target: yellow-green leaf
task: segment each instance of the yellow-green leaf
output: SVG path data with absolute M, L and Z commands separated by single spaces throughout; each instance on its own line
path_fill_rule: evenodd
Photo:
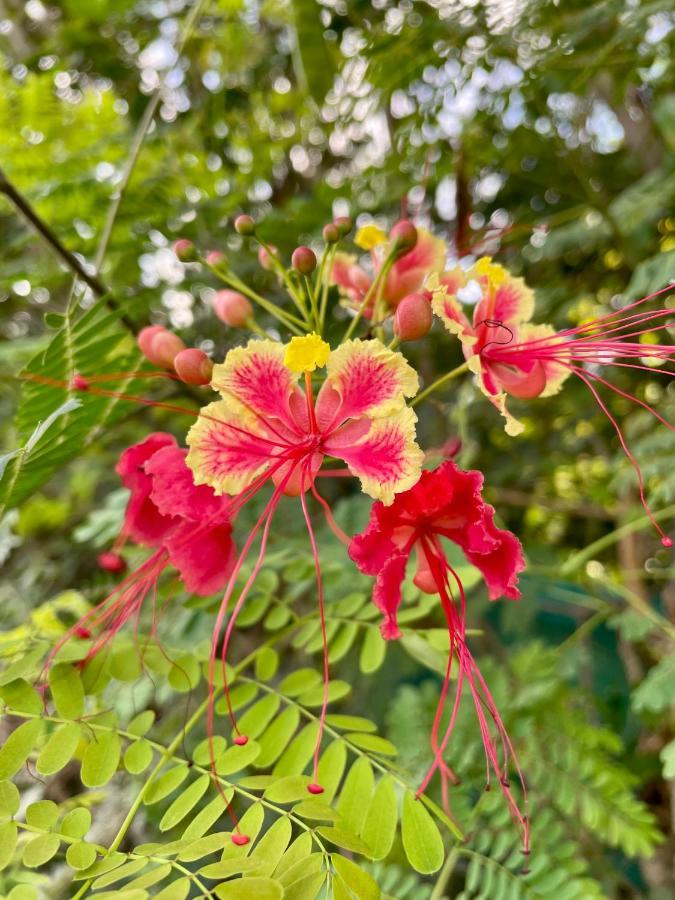
M 49 737 L 39 754 L 36 763 L 36 768 L 39 774 L 46 776 L 52 775 L 64 768 L 73 757 L 79 744 L 81 736 L 81 726 L 74 722 L 59 726 Z
M 184 877 L 176 880 L 172 882 L 155 895 L 155 900 L 186 900 L 190 891 L 191 883 L 190 878 Z
M 153 757 L 153 751 L 149 742 L 141 738 L 130 744 L 127 748 L 124 754 L 123 761 L 125 769 L 132 774 L 139 774 L 144 771 L 151 764 Z
M 331 854 L 331 861 L 338 875 L 359 900 L 379 900 L 381 895 L 380 888 L 371 876 L 352 861 L 338 854 Z
M 251 706 L 244 714 L 238 722 L 238 727 L 240 732 L 252 738 L 257 738 L 267 727 L 278 711 L 280 704 L 280 697 L 275 694 L 268 694 Z
M 22 860 L 23 864 L 29 868 L 36 868 L 46 863 L 55 856 L 58 851 L 60 844 L 60 840 L 57 834 L 43 834 L 31 839 L 25 846 L 23 851 Z
M 39 719 L 33 719 L 22 723 L 8 737 L 0 750 L 0 779 L 12 778 L 24 764 L 37 743 L 43 731 L 43 722 Z
M 44 703 L 41 697 L 29 683 L 24 678 L 18 678 L 0 686 L 0 697 L 8 707 L 16 711 L 36 715 L 42 713 L 44 709 Z
M 58 817 L 59 809 L 56 803 L 50 800 L 40 800 L 28 806 L 25 814 L 27 824 L 45 831 L 50 829 Z
M 216 887 L 215 894 L 221 900 L 280 900 L 284 895 L 283 888 L 279 882 L 271 878 L 251 877 L 227 882 Z
M 77 719 L 84 713 L 85 695 L 83 686 L 78 670 L 73 666 L 67 663 L 58 663 L 50 669 L 48 679 L 52 698 L 60 716 L 67 719 Z
M 180 794 L 172 803 L 163 815 L 159 825 L 161 831 L 166 831 L 172 828 L 185 818 L 199 801 L 208 789 L 210 781 L 210 777 L 205 774 L 199 777 Z
M 17 843 L 18 831 L 16 824 L 13 822 L 7 822 L 0 825 L 0 871 L 7 867 L 12 860 Z
M 407 858 L 414 869 L 422 874 L 430 874 L 436 871 L 442 866 L 444 857 L 444 849 L 442 839 L 437 826 L 421 801 L 416 799 L 412 793 L 406 791 L 403 801 L 402 824 L 402 835 L 403 845 Z
M 92 817 L 90 810 L 83 807 L 77 807 L 66 814 L 59 828 L 59 832 L 67 837 L 76 838 L 80 838 L 84 837 L 91 827 Z
M 302 773 L 313 754 L 319 731 L 319 723 L 315 721 L 307 724 L 295 737 L 284 751 L 273 768 L 273 775 L 289 775 Z
M 290 803 L 302 799 L 307 799 L 310 795 L 307 790 L 307 786 L 312 781 L 310 777 L 302 775 L 289 775 L 281 778 L 277 780 L 266 790 L 264 795 L 266 799 L 274 803 Z
M 91 788 L 103 786 L 110 780 L 117 770 L 120 758 L 121 748 L 119 737 L 115 732 L 98 732 L 89 743 L 84 753 L 81 770 L 81 779 L 84 785 Z
M 317 774 L 317 781 L 324 789 L 322 799 L 328 802 L 332 801 L 343 775 L 347 759 L 347 749 L 345 743 L 341 740 L 336 740 L 328 746 L 320 758 Z
M 285 677 L 279 685 L 279 692 L 289 697 L 293 697 L 298 696 L 321 683 L 321 676 L 314 668 L 303 668 L 295 671 Z
M 277 651 L 270 647 L 263 647 L 257 654 L 255 660 L 255 675 L 257 679 L 264 682 L 268 682 L 273 678 L 277 671 L 279 663 L 279 655 Z
M 227 749 L 217 761 L 216 766 L 216 770 L 218 774 L 225 776 L 238 772 L 245 768 L 255 760 L 259 754 L 260 750 L 260 745 L 254 740 L 249 740 L 244 746 L 234 745 Z
M 282 879 L 282 876 L 297 863 L 305 859 L 310 855 L 312 848 L 312 836 L 307 832 L 303 832 L 293 841 L 288 849 L 279 862 L 274 873 L 276 877 Z
M 370 674 L 378 670 L 384 661 L 386 653 L 386 642 L 382 637 L 378 628 L 374 626 L 367 626 L 365 636 L 362 645 L 359 660 L 359 668 L 362 673 L 366 674 Z
M 248 858 L 260 864 L 258 874 L 265 877 L 271 875 L 282 857 L 290 841 L 292 834 L 292 827 L 290 821 L 284 816 L 275 821 L 262 837 Z
M 271 724 L 259 739 L 260 753 L 255 762 L 256 768 L 267 768 L 275 762 L 288 744 L 296 730 L 300 720 L 300 713 L 297 707 L 292 706 L 286 708 Z
M 366 751 L 383 755 L 392 756 L 397 755 L 397 749 L 391 742 L 380 736 L 372 734 L 356 733 L 349 733 L 344 736 L 346 740 L 348 740 L 355 746 Z
M 342 818 L 345 828 L 356 834 L 360 834 L 370 802 L 374 787 L 374 779 L 372 767 L 367 758 L 361 757 L 353 764 L 346 777 L 337 805 L 337 809 Z
M 318 833 L 332 844 L 347 850 L 358 853 L 365 856 L 370 857 L 370 849 L 366 843 L 353 833 L 343 828 L 329 826 L 325 826 L 318 829 Z
M 145 805 L 151 805 L 164 799 L 177 789 L 188 776 L 190 770 L 185 766 L 176 765 L 162 774 L 155 780 L 153 780 L 145 795 L 144 799 Z
M 66 861 L 69 866 L 76 870 L 82 870 L 87 868 L 95 862 L 97 854 L 95 848 L 90 844 L 80 841 L 69 846 L 66 852 Z
M 20 795 L 16 786 L 10 780 L 4 780 L 0 782 L 0 817 L 7 818 L 11 818 L 18 811 L 20 804 Z
M 373 858 L 377 860 L 383 859 L 389 854 L 394 840 L 398 817 L 397 797 L 393 781 L 388 776 L 384 776 L 378 784 L 374 793 L 366 815 L 365 821 L 361 830 L 361 835 L 371 849 Z

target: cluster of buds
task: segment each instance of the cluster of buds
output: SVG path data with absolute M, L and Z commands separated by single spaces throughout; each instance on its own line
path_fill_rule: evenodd
M 203 351 L 196 348 L 187 348 L 182 340 L 173 332 L 161 325 L 153 325 L 142 329 L 137 336 L 138 347 L 149 362 L 158 367 L 175 373 L 180 380 L 191 385 L 205 385 L 210 382 L 213 363 Z

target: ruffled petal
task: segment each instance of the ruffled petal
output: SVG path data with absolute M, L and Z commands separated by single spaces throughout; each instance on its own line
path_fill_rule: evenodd
M 393 265 L 387 277 L 384 290 L 384 295 L 390 305 L 395 307 L 403 297 L 422 288 L 428 276 L 442 272 L 445 265 L 447 250 L 445 242 L 424 229 L 419 228 L 417 232 L 418 236 L 416 244 L 410 251 L 399 258 Z
M 265 438 L 259 421 L 245 407 L 232 400 L 215 402 L 204 407 L 185 438 L 189 448 L 186 461 L 194 476 L 195 485 L 206 484 L 211 486 L 216 494 L 238 494 L 269 466 L 277 448 Z
M 393 502 L 395 494 L 413 486 L 420 476 L 424 455 L 415 440 L 415 425 L 417 418 L 414 412 L 406 407 L 394 415 L 374 420 L 365 435 L 359 432 L 360 422 L 350 422 L 324 443 L 325 452 L 346 462 L 351 472 L 360 479 L 363 492 L 387 505 Z
M 387 531 L 382 528 L 379 514 L 383 505 L 378 501 L 373 506 L 369 523 L 365 531 L 352 537 L 347 553 L 362 573 L 373 576 L 377 575 L 385 564 L 396 551 L 396 547 Z
M 384 619 L 380 627 L 382 636 L 386 640 L 398 639 L 402 636 L 397 623 L 397 614 L 401 601 L 401 587 L 405 574 L 408 555 L 397 551 L 390 557 L 379 572 L 373 590 L 373 601 L 383 614 Z
M 343 253 L 337 253 L 334 258 L 331 273 L 331 281 L 338 286 L 341 290 L 350 300 L 361 301 L 370 287 L 371 279 L 364 269 L 357 264 L 355 255 Z
M 503 275 L 498 283 L 492 283 L 487 276 L 477 276 L 484 291 L 484 297 L 475 306 L 473 319 L 474 327 L 478 327 L 481 322 L 494 321 L 513 326 L 529 321 L 534 311 L 534 294 L 522 278 L 512 276 L 499 267 Z
M 514 534 L 507 530 L 498 528 L 494 522 L 494 508 L 484 503 L 481 521 L 471 526 L 458 536 L 457 542 L 463 550 L 468 561 L 481 572 L 486 583 L 490 599 L 495 600 L 504 597 L 511 599 L 519 599 L 521 594 L 517 587 L 519 573 L 525 569 L 525 561 L 520 542 Z
M 430 286 L 432 290 L 432 308 L 434 312 L 441 320 L 448 331 L 459 338 L 462 343 L 469 347 L 476 343 L 477 338 L 470 322 L 464 313 L 455 295 L 464 282 L 464 276 L 462 270 L 458 269 L 446 274 L 440 283 L 432 282 Z
M 221 394 L 225 400 L 232 397 L 262 419 L 266 417 L 275 417 L 291 428 L 295 424 L 289 410 L 289 399 L 294 389 L 298 376 L 290 371 L 284 363 L 285 346 L 270 340 L 253 339 L 244 347 L 239 347 L 229 351 L 223 363 L 214 366 L 211 386 Z
M 188 591 L 203 596 L 207 596 L 220 590 L 224 587 L 232 571 L 236 556 L 231 527 L 229 523 L 201 528 L 195 526 L 195 522 L 183 522 L 164 543 L 172 564 L 178 571 Z
M 158 432 L 149 435 L 145 440 L 127 449 L 121 454 L 116 470 L 124 484 L 131 492 L 125 513 L 123 530 L 133 541 L 151 546 L 159 546 L 164 536 L 174 525 L 173 519 L 159 510 L 151 497 L 153 482 L 152 476 L 146 471 L 146 465 L 153 456 L 164 448 L 178 446 L 174 437 L 168 433 Z
M 187 451 L 175 446 L 163 447 L 148 460 L 145 467 L 152 479 L 151 498 L 162 515 L 177 516 L 197 522 L 209 521 L 218 518 L 223 520 L 227 517 L 230 502 L 225 498 L 216 496 L 212 488 L 207 485 L 196 485 L 192 471 L 186 463 Z
M 407 397 L 415 396 L 420 386 L 417 374 L 400 353 L 389 350 L 381 341 L 375 339 L 364 341 L 349 340 L 330 354 L 327 365 L 327 379 L 317 399 L 317 415 L 323 415 L 323 406 L 329 399 L 332 391 L 337 392 L 341 400 L 333 427 L 349 418 L 384 416 L 401 409 Z
M 503 391 L 495 392 L 489 388 L 494 387 L 491 383 L 490 375 L 483 365 L 479 355 L 474 355 L 468 360 L 469 368 L 477 377 L 477 382 L 480 389 L 505 419 L 504 430 L 510 436 L 518 436 L 524 429 L 524 425 L 511 414 L 506 406 L 507 394 Z

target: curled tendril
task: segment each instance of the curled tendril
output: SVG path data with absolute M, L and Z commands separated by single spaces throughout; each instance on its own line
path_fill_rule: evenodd
M 506 325 L 500 320 L 486 318 L 476 324 L 475 329 L 483 325 L 491 328 L 504 329 L 508 334 L 507 340 L 492 340 L 485 343 L 478 353 L 482 355 L 485 350 L 492 344 L 503 346 L 510 344 L 515 339 L 514 331 Z

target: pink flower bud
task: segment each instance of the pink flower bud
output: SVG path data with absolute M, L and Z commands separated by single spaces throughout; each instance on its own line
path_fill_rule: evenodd
M 334 223 L 330 223 L 325 225 L 322 231 L 323 240 L 328 244 L 337 243 L 340 239 L 341 235 L 338 226 Z
M 141 331 L 138 336 L 137 341 L 139 347 L 149 361 L 154 365 L 168 369 L 172 369 L 174 357 L 184 349 L 186 344 L 175 334 L 162 326 L 152 326 Z
M 417 242 L 418 234 L 416 227 L 408 220 L 401 220 L 392 227 L 390 234 L 390 238 L 395 244 L 401 253 L 405 253 L 413 249 Z
M 98 555 L 97 560 L 99 566 L 102 570 L 113 573 L 118 573 L 124 571 L 126 568 L 126 564 L 123 558 L 118 554 L 111 551 L 107 551 Z
M 423 294 L 415 293 L 406 296 L 401 300 L 396 309 L 394 323 L 395 334 L 403 341 L 416 340 L 423 337 L 430 331 L 433 321 L 433 315 L 430 302 Z
M 341 236 L 343 237 L 350 233 L 353 227 L 353 221 L 351 217 L 345 216 L 335 218 L 333 225 L 334 224 L 336 226 Z
M 175 254 L 181 261 L 186 262 L 196 260 L 197 256 L 194 244 L 188 239 L 183 238 L 176 241 L 173 248 Z
M 232 327 L 244 327 L 253 314 L 252 305 L 244 295 L 238 292 L 226 289 L 217 292 L 213 301 L 213 309 L 217 317 L 226 324 Z
M 164 326 L 158 325 L 153 325 L 142 329 L 137 336 L 137 345 L 145 357 L 154 364 L 159 364 L 151 357 L 152 349 L 152 342 L 155 336 L 167 330 Z
M 207 253 L 205 258 L 208 265 L 213 267 L 217 267 L 225 263 L 226 259 L 225 254 L 220 251 L 216 250 L 212 250 Z
M 90 386 L 90 382 L 85 377 L 78 373 L 77 373 L 72 377 L 71 384 L 71 389 L 77 391 L 85 391 L 89 390 Z
M 244 214 L 237 217 L 234 222 L 234 227 L 238 234 L 245 236 L 250 236 L 254 234 L 255 230 L 255 220 L 249 215 Z
M 308 275 L 312 273 L 316 267 L 317 262 L 315 253 L 308 247 L 304 246 L 300 246 L 293 251 L 291 262 L 294 269 L 301 274 Z
M 196 348 L 188 348 L 177 354 L 173 361 L 173 368 L 181 380 L 187 384 L 196 385 L 205 385 L 210 383 L 213 364 L 207 355 L 202 351 Z
M 276 258 L 278 255 L 278 248 L 273 245 L 269 245 L 269 253 L 267 248 L 261 246 L 258 252 L 258 260 L 261 267 L 269 271 L 273 269 L 271 255 L 272 253 Z

